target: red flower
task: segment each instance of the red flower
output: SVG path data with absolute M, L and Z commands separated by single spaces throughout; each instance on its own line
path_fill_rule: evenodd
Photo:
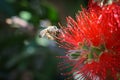
M 61 27 L 60 32 L 57 36 L 57 40 L 61 47 L 62 47 L 68 50 L 68 53 L 66 54 L 66 58 L 70 59 L 66 62 L 70 62 L 70 65 L 73 67 L 71 72 L 70 72 L 66 74 L 70 74 L 74 72 L 76 72 L 77 73 L 72 76 L 76 76 L 74 75 L 79 74 L 81 75 L 76 79 L 79 80 L 83 79 L 88 80 L 110 80 L 110 79 L 114 80 L 118 80 L 120 77 L 119 78 L 120 72 L 120 1 L 111 3 L 111 4 L 98 5 L 98 3 L 93 3 L 93 0 L 92 1 L 89 5 L 89 9 L 88 10 L 84 9 L 76 16 L 76 20 L 74 20 L 70 17 L 67 18 L 67 27 Z M 66 68 L 68 67 L 63 67 Z

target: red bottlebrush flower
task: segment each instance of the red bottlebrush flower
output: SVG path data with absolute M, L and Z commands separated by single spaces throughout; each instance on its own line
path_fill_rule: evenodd
M 62 27 L 61 25 L 61 29 L 58 31 L 60 32 L 57 36 L 57 41 L 60 45 L 62 47 L 68 50 L 68 51 L 65 58 L 67 58 L 70 65 L 71 66 L 73 67 L 71 71 L 68 73 L 66 74 L 71 74 L 75 72 L 76 72 L 73 76 L 80 74 L 80 76 L 75 80 L 82 80 L 80 79 L 89 80 L 117 80 L 120 78 L 119 74 L 120 76 L 120 1 L 116 1 L 118 2 L 115 2 L 108 4 L 101 5 L 101 6 L 96 3 L 89 3 L 89 9 L 87 10 L 85 9 L 77 14 L 76 19 L 77 20 L 74 20 L 70 17 L 67 18 L 67 27 Z M 63 69 L 68 67 L 69 66 L 63 68 Z

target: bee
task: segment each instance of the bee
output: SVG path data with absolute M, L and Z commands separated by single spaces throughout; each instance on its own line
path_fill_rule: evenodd
M 96 3 L 97 1 L 97 4 L 101 7 L 104 5 L 108 5 L 114 3 L 112 2 L 116 3 L 114 2 L 119 2 L 119 0 L 92 0 Z
M 55 26 L 48 26 L 48 27 L 40 31 L 39 37 L 41 37 L 39 38 L 45 37 L 51 40 L 52 40 L 56 39 L 53 37 L 56 36 L 59 31 L 59 29 Z

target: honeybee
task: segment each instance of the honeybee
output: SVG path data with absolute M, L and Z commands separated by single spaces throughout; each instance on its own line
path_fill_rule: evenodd
M 92 1 L 97 2 L 97 4 L 101 7 L 104 5 L 108 5 L 113 3 L 114 2 L 119 2 L 119 0 L 94 0 Z
M 42 30 L 41 29 L 39 36 L 42 37 L 40 38 L 45 37 L 49 39 L 54 40 L 54 36 L 56 36 L 56 35 L 59 31 L 59 29 L 55 26 L 48 26 L 48 27 Z

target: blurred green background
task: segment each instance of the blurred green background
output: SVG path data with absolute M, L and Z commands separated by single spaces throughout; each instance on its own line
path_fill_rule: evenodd
M 72 16 L 74 19 L 75 14 L 80 10 L 80 6 L 81 4 L 84 8 L 86 6 L 87 2 L 87 0 L 0 0 L 0 80 L 64 80 L 65 77 L 60 75 L 60 72 L 58 66 L 57 68 L 57 64 L 60 60 L 56 58 L 56 56 L 61 55 L 63 55 L 65 51 L 62 49 L 58 48 L 54 41 L 49 40 L 45 38 L 39 38 L 39 34 L 40 30 L 47 27 L 47 26 L 54 25 L 58 26 L 58 22 L 65 24 L 65 17 L 68 16 Z

